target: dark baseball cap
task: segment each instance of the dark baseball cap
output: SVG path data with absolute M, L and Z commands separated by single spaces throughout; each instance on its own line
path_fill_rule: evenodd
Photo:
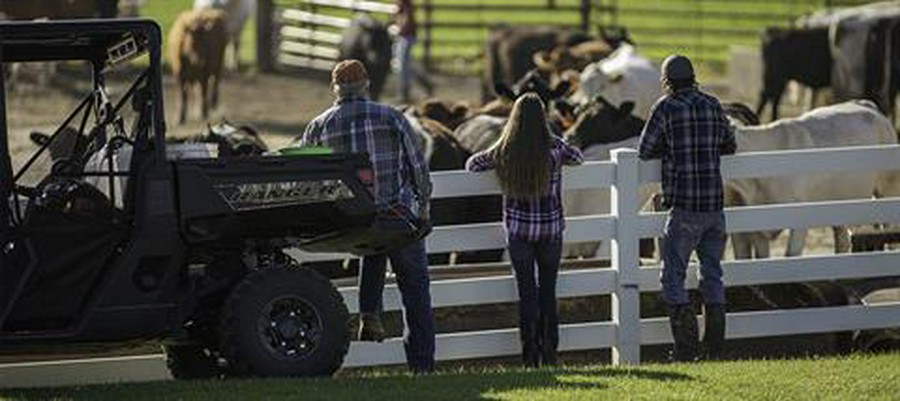
M 695 78 L 694 72 L 691 61 L 686 57 L 682 55 L 670 55 L 663 61 L 662 66 L 663 78 L 672 81 L 672 80 L 676 81 Z

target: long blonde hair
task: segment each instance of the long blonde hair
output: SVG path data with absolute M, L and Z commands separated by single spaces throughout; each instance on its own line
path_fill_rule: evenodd
M 499 140 L 490 148 L 496 165 L 496 173 L 504 194 L 513 198 L 533 198 L 548 194 L 551 169 L 549 161 L 552 142 L 551 133 L 546 120 L 544 105 L 540 98 L 535 93 L 527 93 L 519 98 L 514 104 L 510 116 L 501 133 Z

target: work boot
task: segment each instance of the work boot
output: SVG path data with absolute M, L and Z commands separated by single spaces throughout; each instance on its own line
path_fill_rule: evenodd
M 703 344 L 706 358 L 710 360 L 718 360 L 722 358 L 722 353 L 725 339 L 726 317 L 725 306 L 721 304 L 706 304 L 704 309 L 705 325 Z
M 671 330 L 674 340 L 674 344 L 671 356 L 672 360 L 680 362 L 690 362 L 698 360 L 699 346 L 697 320 L 690 305 L 683 305 L 673 306 L 669 308 L 669 317 Z
M 386 335 L 379 313 L 360 313 L 358 341 L 381 342 L 384 340 Z

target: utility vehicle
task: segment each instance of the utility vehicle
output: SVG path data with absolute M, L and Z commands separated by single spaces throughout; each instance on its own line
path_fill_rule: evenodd
M 390 237 L 371 230 L 376 213 L 371 192 L 373 173 L 366 154 L 334 154 L 224 158 L 185 153 L 181 145 L 167 144 L 163 102 L 159 25 L 149 20 L 93 20 L 49 22 L 10 22 L 0 24 L 0 59 L 3 63 L 65 61 L 69 69 L 82 64 L 89 78 L 84 80 L 84 99 L 66 116 L 50 138 L 25 161 L 12 164 L 9 144 L 16 131 L 8 128 L 6 92 L 0 89 L 0 194 L 4 207 L 0 207 L 0 347 L 15 347 L 23 344 L 121 342 L 147 339 L 162 340 L 172 373 L 177 379 L 226 375 L 330 375 L 340 367 L 349 345 L 348 312 L 339 293 L 325 277 L 294 262 L 281 251 L 290 245 L 321 251 L 349 251 L 361 254 L 383 250 Z

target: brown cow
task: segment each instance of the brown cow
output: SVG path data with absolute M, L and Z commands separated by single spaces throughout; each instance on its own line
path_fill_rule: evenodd
M 217 9 L 203 9 L 182 12 L 177 18 L 170 31 L 168 39 L 168 48 L 169 60 L 172 71 L 178 80 L 181 92 L 181 101 L 179 123 L 185 123 L 188 104 L 188 94 L 195 84 L 199 84 L 201 92 L 202 117 L 208 119 L 209 103 L 214 107 L 218 104 L 219 84 L 223 68 L 225 50 L 227 42 L 227 22 L 225 13 Z

